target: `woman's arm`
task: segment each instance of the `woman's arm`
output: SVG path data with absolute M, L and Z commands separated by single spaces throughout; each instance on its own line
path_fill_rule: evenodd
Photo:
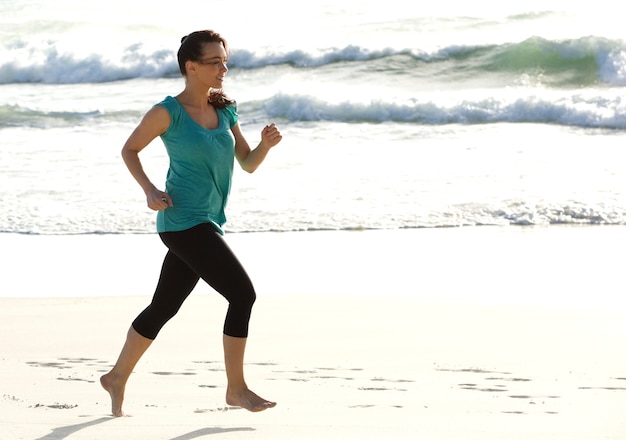
M 171 119 L 167 110 L 161 106 L 156 106 L 149 110 L 142 120 L 129 137 L 123 147 L 121 153 L 123 159 L 131 174 L 141 187 L 146 195 L 148 207 L 154 210 L 163 210 L 172 205 L 171 199 L 166 193 L 159 190 L 154 186 L 144 171 L 142 164 L 139 158 L 139 153 L 158 136 L 165 132 L 169 126 Z
M 235 138 L 235 155 L 241 167 L 249 173 L 254 172 L 264 160 L 270 149 L 280 142 L 282 138 L 279 130 L 273 123 L 264 127 L 261 134 L 261 140 L 257 147 L 252 151 L 250 147 L 243 135 L 240 128 L 239 123 L 230 128 Z

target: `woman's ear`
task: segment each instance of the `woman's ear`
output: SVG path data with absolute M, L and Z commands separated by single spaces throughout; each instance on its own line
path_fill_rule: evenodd
M 190 60 L 189 60 L 185 62 L 186 70 L 186 71 L 188 75 L 193 74 L 195 75 L 197 72 L 197 64 L 194 62 Z

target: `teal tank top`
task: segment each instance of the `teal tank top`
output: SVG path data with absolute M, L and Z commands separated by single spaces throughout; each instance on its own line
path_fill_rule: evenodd
M 165 191 L 171 196 L 173 206 L 157 213 L 157 232 L 170 232 L 186 230 L 202 223 L 212 223 L 222 235 L 222 227 L 226 221 L 225 209 L 230 191 L 233 171 L 235 139 L 230 129 L 239 121 L 235 105 L 222 109 L 216 109 L 219 121 L 218 128 L 211 130 L 205 128 L 192 119 L 185 109 L 175 98 L 169 96 L 157 104 L 167 109 L 171 116 L 171 124 L 161 138 L 166 148 L 170 161 L 166 179 Z

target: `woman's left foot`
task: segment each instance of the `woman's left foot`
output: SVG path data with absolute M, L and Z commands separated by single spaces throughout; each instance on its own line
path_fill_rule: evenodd
M 276 403 L 262 398 L 247 388 L 239 391 L 228 391 L 226 397 L 226 403 L 231 406 L 241 407 L 252 412 L 258 412 L 275 407 Z

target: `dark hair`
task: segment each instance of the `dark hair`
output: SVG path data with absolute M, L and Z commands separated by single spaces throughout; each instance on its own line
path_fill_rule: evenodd
M 223 46 L 227 53 L 229 53 L 229 48 L 225 39 L 219 34 L 211 30 L 201 30 L 190 33 L 181 39 L 181 45 L 178 51 L 177 56 L 180 71 L 183 76 L 187 75 L 186 66 L 186 61 L 199 61 L 203 55 L 203 48 L 206 43 L 218 43 Z M 236 103 L 227 97 L 222 90 L 210 92 L 209 103 L 218 108 L 223 108 Z

